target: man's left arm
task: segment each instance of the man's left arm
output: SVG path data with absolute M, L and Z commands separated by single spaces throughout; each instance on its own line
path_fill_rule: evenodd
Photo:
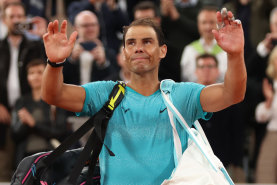
M 224 83 L 216 84 L 205 87 L 202 91 L 200 96 L 200 100 L 202 107 L 205 112 L 216 112 L 228 107 L 232 105 L 240 102 L 244 99 L 246 88 L 246 83 L 247 77 L 244 59 L 244 38 L 242 26 L 239 20 L 234 20 L 233 15 L 230 11 L 228 13 L 223 11 L 221 12 L 223 13 L 217 12 L 217 20 L 219 25 L 220 25 L 218 29 L 213 31 L 216 40 L 218 44 L 223 50 L 227 52 L 228 58 L 227 70 L 224 79 Z

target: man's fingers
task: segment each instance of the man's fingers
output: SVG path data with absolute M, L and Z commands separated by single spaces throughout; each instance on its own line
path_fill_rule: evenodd
M 59 24 L 58 20 L 55 20 L 53 23 L 53 32 L 54 34 L 58 33 L 59 29 Z
M 51 22 L 48 24 L 48 28 L 47 29 L 49 34 L 53 34 L 53 22 Z
M 49 34 L 48 32 L 44 34 L 43 37 L 43 41 L 46 42 L 48 40 Z
M 217 29 L 221 29 L 224 25 L 221 13 L 219 11 L 216 13 L 217 21 Z
M 66 34 L 67 25 L 67 21 L 65 20 L 64 19 L 61 25 L 61 33 Z
M 229 21 L 234 21 L 235 19 L 233 14 L 230 10 L 229 12 L 228 10 L 227 17 Z
M 232 25 L 241 26 L 241 21 L 237 19 L 236 21 L 235 18 L 232 12 L 231 11 L 227 11 L 227 9 L 222 7 L 221 12 L 217 12 L 217 29 L 220 29 L 227 25 Z

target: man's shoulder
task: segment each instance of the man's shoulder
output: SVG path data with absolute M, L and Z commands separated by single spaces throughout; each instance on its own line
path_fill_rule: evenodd
M 100 91 L 105 89 L 108 90 L 114 87 L 114 85 L 118 82 L 112 81 L 94 81 L 96 82 L 92 82 L 82 85 L 85 89 L 99 89 Z
M 176 82 L 170 79 L 165 79 L 167 80 L 163 80 L 161 85 L 161 89 L 163 90 L 172 92 L 182 90 L 180 91 L 195 89 L 195 88 L 199 88 L 203 87 L 203 85 L 193 82 Z

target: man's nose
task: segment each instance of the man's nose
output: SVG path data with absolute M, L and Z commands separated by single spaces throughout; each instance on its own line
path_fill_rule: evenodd
M 140 53 L 143 52 L 144 49 L 142 44 L 138 43 L 137 45 L 136 43 L 136 53 Z

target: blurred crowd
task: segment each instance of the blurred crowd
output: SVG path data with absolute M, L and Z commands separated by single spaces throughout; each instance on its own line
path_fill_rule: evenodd
M 122 80 L 128 83 L 129 73 L 124 64 L 124 58 L 122 52 L 122 28 L 134 20 L 144 18 L 151 18 L 161 26 L 165 36 L 168 49 L 166 57 L 160 62 L 159 80 L 172 79 L 177 82 L 195 82 L 206 85 L 223 82 L 227 66 L 227 55 L 217 44 L 212 33 L 212 29 L 217 29 L 216 12 L 225 7 L 234 13 L 236 19 L 240 19 L 243 25 L 245 40 L 245 62 L 247 70 L 247 91 L 244 101 L 225 110 L 214 113 L 213 117 L 208 121 L 200 120 L 215 153 L 226 167 L 235 182 L 277 183 L 277 93 L 277 39 L 277 0 L 120 0 L 0 0 L 0 181 L 9 181 L 18 164 L 24 157 L 38 152 L 52 150 L 87 119 L 86 117 L 77 117 L 72 113 L 47 104 L 40 99 L 42 75 L 45 68 L 47 59 L 43 43 L 43 36 L 46 32 L 48 23 L 54 20 L 68 20 L 68 36 L 75 30 L 79 33 L 71 55 L 67 60 L 63 70 L 65 83 L 80 85 L 93 81 L 106 80 Z M 84 145 L 86 138 L 84 138 L 73 147 L 79 147 Z

